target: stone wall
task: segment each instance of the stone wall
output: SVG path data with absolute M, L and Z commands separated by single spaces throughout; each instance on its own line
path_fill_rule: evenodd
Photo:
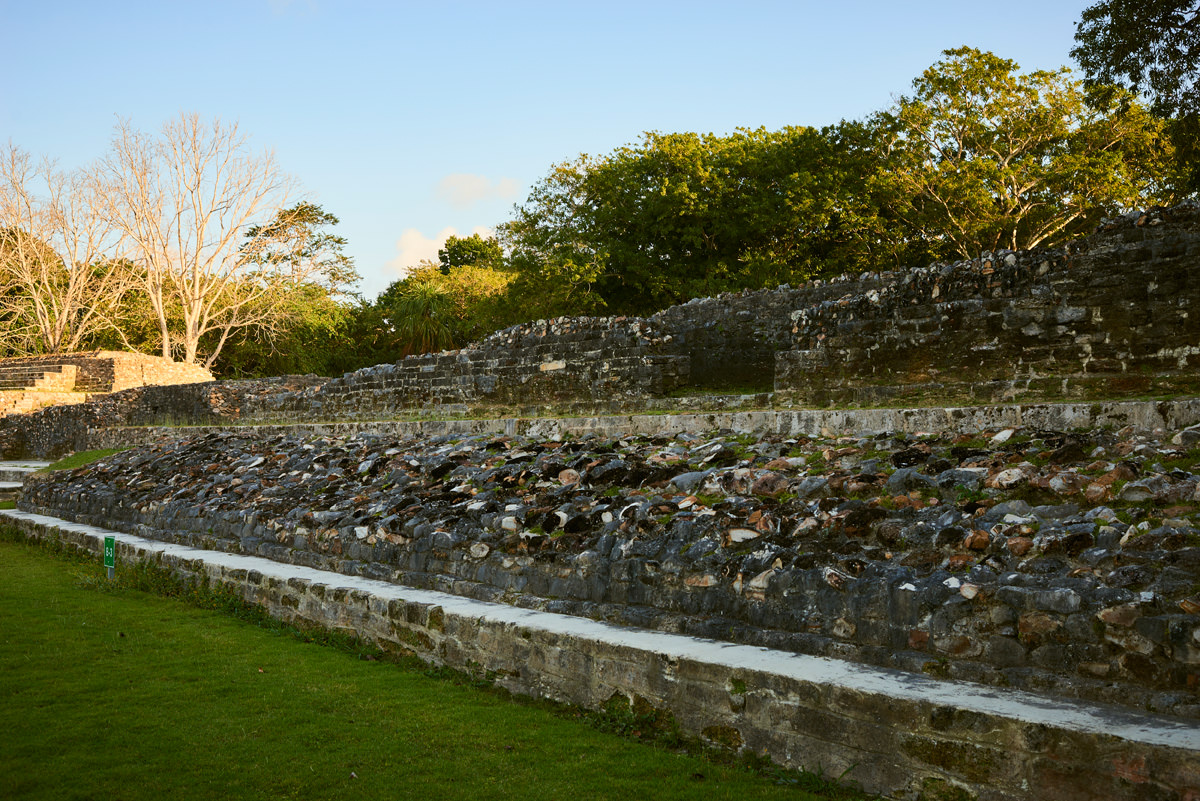
M 990 253 L 976 260 L 903 272 L 873 274 L 692 301 L 646 318 L 561 318 L 515 326 L 457 351 L 416 356 L 297 388 L 282 384 L 273 392 L 253 391 L 217 415 L 230 422 L 365 421 L 422 413 L 580 414 L 635 410 L 651 404 L 690 389 L 759 390 L 773 384 L 776 394 L 762 404 L 813 406 L 836 404 L 966 403 L 1200 393 L 1200 283 L 1190 278 L 1200 259 L 1200 206 L 1183 206 L 1116 220 L 1066 250 Z M 126 424 L 141 425 L 165 418 L 202 424 L 218 422 L 189 389 L 145 393 L 137 403 L 125 404 Z M 91 361 L 91 386 L 102 386 L 97 363 L 107 364 L 114 387 L 133 380 L 195 380 L 171 371 L 190 369 L 126 353 Z M 78 409 L 28 423 L 39 430 L 85 428 L 113 415 Z M 37 445 L 31 453 L 49 456 L 55 447 Z M 37 434 L 27 440 L 51 443 L 56 437 Z M 226 397 L 242 392 L 231 382 Z
M 1049 391 L 1063 396 L 1109 396 L 1169 390 L 1196 392 L 1195 371 L 1200 362 L 1200 284 L 1193 275 L 1200 264 L 1200 207 L 1187 206 L 1114 220 L 1093 236 L 1065 250 L 987 253 L 975 260 L 912 270 L 890 284 L 792 311 L 793 346 L 777 355 L 775 388 L 793 391 L 797 403 L 816 404 L 906 399 L 923 393 L 988 401 Z
M 112 351 L 93 351 L 95 352 L 56 354 L 0 360 L 0 372 L 14 368 L 47 369 L 63 365 L 70 365 L 76 367 L 76 376 L 72 390 L 91 393 L 109 393 L 142 386 L 181 384 L 212 381 L 213 377 L 209 371 L 197 365 L 174 362 L 163 358 L 144 354 Z
M 305 394 L 267 398 L 247 415 L 249 419 L 268 420 L 291 419 L 296 417 L 324 419 L 377 419 L 422 409 L 461 405 L 552 404 L 570 401 L 661 396 L 687 382 L 688 358 L 673 351 L 672 337 L 650 321 L 634 318 L 609 318 L 559 318 L 514 326 L 460 350 L 415 356 L 349 373 Z
M 123 453 L 76 475 L 56 474 L 26 485 L 20 508 L 179 543 L 580 616 L 935 675 L 1199 717 L 1200 587 L 1200 427 L 1168 434 L 1126 431 L 1059 432 L 1031 427 L 980 437 L 880 434 L 812 436 L 676 434 L 552 439 L 410 432 L 406 440 L 375 431 L 344 439 L 292 432 L 218 431 Z M 1196 420 L 1196 408 L 1159 409 L 1144 403 L 1147 420 Z
M 837 300 L 848 293 L 875 290 L 896 280 L 895 273 L 864 274 L 858 280 L 843 276 L 829 280 L 815 280 L 795 288 L 784 286 L 771 290 L 729 293 L 713 298 L 696 299 L 658 312 L 648 319 L 672 337 L 674 347 L 689 359 L 688 386 L 762 391 L 773 386 L 776 352 L 792 348 L 791 314 L 794 310 Z
M 657 397 L 685 388 L 762 390 L 772 386 L 797 404 L 900 402 L 933 395 L 944 401 L 1095 397 L 1200 391 L 1194 368 L 1200 361 L 1200 284 L 1189 279 L 1200 258 L 1200 207 L 1182 206 L 1110 221 L 1094 235 L 1060 251 L 996 252 L 971 261 L 900 272 L 879 273 L 691 301 L 645 318 L 565 318 L 514 327 L 458 351 L 416 357 L 347 374 L 305 397 L 270 399 L 251 416 L 275 421 L 309 413 L 324 419 L 369 419 L 428 409 L 506 405 L 544 407 L 571 401 L 596 403 Z
M 7 459 L 38 458 L 57 458 L 72 452 L 101 447 L 122 447 L 137 437 L 122 436 L 116 444 L 99 441 L 94 432 L 117 430 L 122 427 L 157 426 L 168 432 L 182 425 L 211 425 L 228 423 L 241 418 L 244 406 L 258 406 L 261 396 L 293 396 L 325 381 L 312 376 L 287 376 L 261 380 L 185 383 L 170 385 L 137 387 L 99 396 L 84 402 L 54 405 L 28 413 L 0 418 L 0 457 Z

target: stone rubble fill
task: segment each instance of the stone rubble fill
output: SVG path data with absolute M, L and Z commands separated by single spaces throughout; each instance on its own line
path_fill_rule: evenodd
M 1200 657 L 1200 426 L 1176 432 L 1001 430 L 971 436 L 940 434 L 787 438 L 731 434 L 549 440 L 489 435 L 402 439 L 370 434 L 341 438 L 224 432 L 133 448 L 86 468 L 27 480 L 20 508 L 171 541 L 613 622 L 1100 701 L 1195 718 Z

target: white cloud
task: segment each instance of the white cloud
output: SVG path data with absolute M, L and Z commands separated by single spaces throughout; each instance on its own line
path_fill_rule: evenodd
M 512 199 L 517 196 L 518 186 L 516 180 L 511 178 L 502 178 L 494 182 L 480 174 L 454 173 L 446 176 L 437 183 L 436 194 L 438 198 L 449 203 L 456 208 L 466 208 L 481 201 L 494 198 L 504 200 Z
M 494 232 L 487 227 L 477 226 L 466 233 L 460 233 L 453 227 L 446 227 L 437 232 L 431 239 L 415 228 L 405 229 L 395 243 L 397 254 L 387 265 L 388 270 L 394 273 L 400 278 L 404 277 L 423 260 L 438 261 L 438 252 L 450 236 L 468 237 L 476 233 L 483 237 L 493 236 Z

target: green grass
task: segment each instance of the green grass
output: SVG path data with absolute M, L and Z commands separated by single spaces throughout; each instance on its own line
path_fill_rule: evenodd
M 125 448 L 115 448 L 84 451 L 75 453 L 61 459 L 43 469 L 49 471 L 65 470 L 78 468 L 125 450 Z
M 816 777 L 720 764 L 600 730 L 642 736 L 657 723 L 653 715 L 587 713 L 509 697 L 445 671 L 431 671 L 413 660 L 387 661 L 371 647 L 343 636 L 296 632 L 231 597 L 179 585 L 159 571 L 118 566 L 118 582 L 104 580 L 98 557 L 79 558 L 12 541 L 0 541 L 6 581 L 0 583 L 0 688 L 0 796 L 6 799 L 319 798 L 778 798 L 799 799 L 860 797 L 839 791 L 820 797 L 798 788 L 829 785 Z

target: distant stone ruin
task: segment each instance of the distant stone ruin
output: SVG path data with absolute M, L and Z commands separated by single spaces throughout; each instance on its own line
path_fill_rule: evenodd
M 89 352 L 54 354 L 0 360 L 0 388 L 36 390 L 46 388 L 48 379 L 56 390 L 104 394 L 141 386 L 186 384 L 213 380 L 212 373 L 199 365 L 177 362 L 160 357 L 140 353 L 98 350 Z
M 421 355 L 348 373 L 336 379 L 277 382 L 222 382 L 217 405 L 197 398 L 196 390 L 183 387 L 123 398 L 119 414 L 80 410 L 22 419 L 17 426 L 28 435 L 6 437 L 0 422 L 0 446 L 7 457 L 52 456 L 81 446 L 80 428 L 158 422 L 182 424 L 374 421 L 415 415 L 536 416 L 704 407 L 693 396 L 758 393 L 751 402 L 762 408 L 1057 401 L 1200 395 L 1200 282 L 1193 278 L 1200 261 L 1200 205 L 1184 205 L 1108 220 L 1095 234 L 1059 250 L 987 253 L 975 260 L 918 269 L 814 281 L 799 287 L 728 294 L 675 306 L 648 317 L 560 318 L 517 325 L 456 351 Z M 154 365 L 147 356 L 132 364 L 105 353 L 107 389 L 207 379 L 164 374 L 185 365 Z
M 27 455 L 59 455 L 76 449 L 76 437 L 64 438 L 65 430 L 56 432 L 53 446 L 28 446 L 28 441 L 51 420 L 62 420 L 67 429 L 78 429 L 78 421 L 95 420 L 99 402 L 113 393 L 153 386 L 177 386 L 214 381 L 212 374 L 202 367 L 138 353 L 107 351 L 95 351 L 0 359 L 0 453 L 8 458 L 20 458 Z M 72 413 L 63 413 L 64 407 L 81 406 Z

